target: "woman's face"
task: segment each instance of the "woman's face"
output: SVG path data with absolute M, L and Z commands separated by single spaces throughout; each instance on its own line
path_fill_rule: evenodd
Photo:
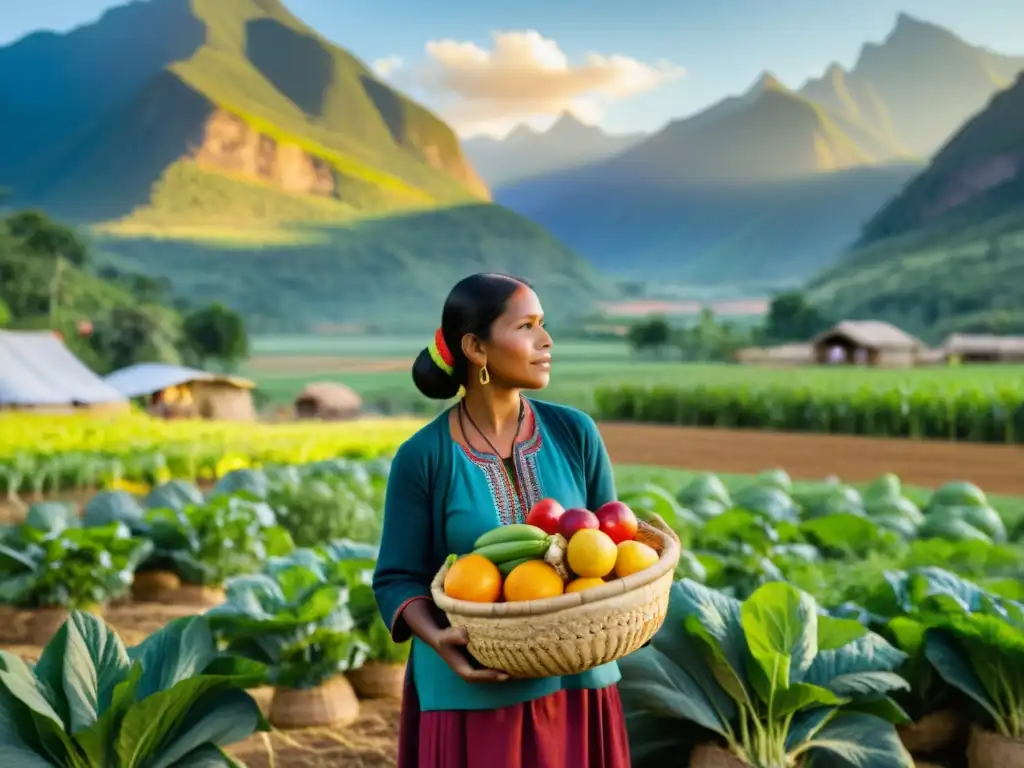
M 535 292 L 527 286 L 522 286 L 509 298 L 505 311 L 493 324 L 490 339 L 481 345 L 492 380 L 496 383 L 510 388 L 543 389 L 550 382 L 552 339 L 543 325 L 544 315 L 542 306 Z

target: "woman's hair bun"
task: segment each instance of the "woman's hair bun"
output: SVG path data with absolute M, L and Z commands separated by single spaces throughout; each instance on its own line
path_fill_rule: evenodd
M 459 392 L 461 385 L 457 378 L 443 370 L 434 362 L 427 348 L 424 348 L 417 356 L 412 367 L 412 376 L 414 384 L 423 395 L 429 398 L 439 400 L 447 400 L 455 397 Z

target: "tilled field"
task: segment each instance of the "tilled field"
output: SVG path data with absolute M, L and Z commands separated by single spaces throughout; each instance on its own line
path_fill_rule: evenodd
M 869 481 L 886 472 L 896 473 L 906 484 L 935 488 L 954 479 L 973 482 L 987 492 L 1006 495 L 1024 495 L 1024 447 L 842 436 L 692 428 L 636 424 L 602 423 L 600 428 L 613 462 L 691 469 L 740 474 L 754 473 L 778 466 L 797 479 L 817 479 L 835 475 L 848 482 Z

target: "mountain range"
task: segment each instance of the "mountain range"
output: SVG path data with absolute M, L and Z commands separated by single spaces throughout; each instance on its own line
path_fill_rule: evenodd
M 608 134 L 598 127 L 583 123 L 570 112 L 563 112 L 546 131 L 538 131 L 526 125 L 519 125 L 501 139 L 484 136 L 474 137 L 463 142 L 464 152 L 482 178 L 492 187 L 507 185 L 524 179 L 593 163 L 609 158 L 641 142 L 646 136 L 642 133 L 619 135 Z
M 986 108 L 963 125 L 933 158 L 929 165 L 867 222 L 855 247 L 840 262 L 810 282 L 809 299 L 842 317 L 879 317 L 892 320 L 925 337 L 937 339 L 949 333 L 1024 333 L 1024 72 L 1013 86 L 997 94 Z
M 490 191 L 465 158 L 457 136 L 440 118 L 379 80 L 366 65 L 292 16 L 278 0 L 148 0 L 114 8 L 97 21 L 64 34 L 36 33 L 0 50 L 0 186 L 12 189 L 11 206 L 39 206 L 65 219 L 93 227 L 102 261 L 165 276 L 189 298 L 227 300 L 259 323 L 302 329 L 316 322 L 395 318 L 382 302 L 388 298 L 407 311 L 436 313 L 448 288 L 460 276 L 481 269 L 533 268 L 539 285 L 559 288 L 582 301 L 605 290 L 605 283 L 591 265 L 529 221 L 490 202 Z
M 544 133 L 520 126 L 503 139 L 460 140 L 442 119 L 379 79 L 365 64 L 292 16 L 278 0 L 137 0 L 67 34 L 36 33 L 0 50 L 0 187 L 11 188 L 10 206 L 38 206 L 91 230 L 98 264 L 170 278 L 176 292 L 191 300 L 221 300 L 244 312 L 256 330 L 302 330 L 323 323 L 371 321 L 383 325 L 434 318 L 444 294 L 459 276 L 486 268 L 529 274 L 543 292 L 558 292 L 556 312 L 576 313 L 614 292 L 606 275 L 700 284 L 810 285 L 810 296 L 838 313 L 902 320 L 912 329 L 1013 326 L 1024 296 L 1021 268 L 1024 96 L 1017 76 L 1024 60 L 971 45 L 944 29 L 901 13 L 886 40 L 865 45 L 850 70 L 835 65 L 793 90 L 766 71 L 746 90 L 648 135 L 612 136 L 565 113 Z
M 1024 57 L 1010 57 L 969 45 L 946 30 L 901 13 L 890 35 L 880 44 L 865 44 L 852 70 L 830 65 L 825 74 L 792 91 L 766 71 L 744 94 L 728 97 L 695 115 L 675 120 L 653 135 L 606 160 L 494 188 L 495 200 L 537 221 L 606 272 L 654 280 L 676 279 L 701 283 L 799 283 L 832 264 L 857 237 L 861 226 L 923 167 L 926 157 L 1024 67 Z

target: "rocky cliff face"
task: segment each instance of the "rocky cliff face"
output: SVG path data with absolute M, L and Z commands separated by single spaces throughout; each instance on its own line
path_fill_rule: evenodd
M 222 109 L 217 109 L 206 122 L 201 145 L 195 150 L 193 158 L 201 168 L 228 172 L 246 178 L 270 183 L 289 193 L 330 197 L 335 195 L 337 187 L 334 171 L 327 162 L 292 143 L 280 142 L 259 132 L 240 118 Z

